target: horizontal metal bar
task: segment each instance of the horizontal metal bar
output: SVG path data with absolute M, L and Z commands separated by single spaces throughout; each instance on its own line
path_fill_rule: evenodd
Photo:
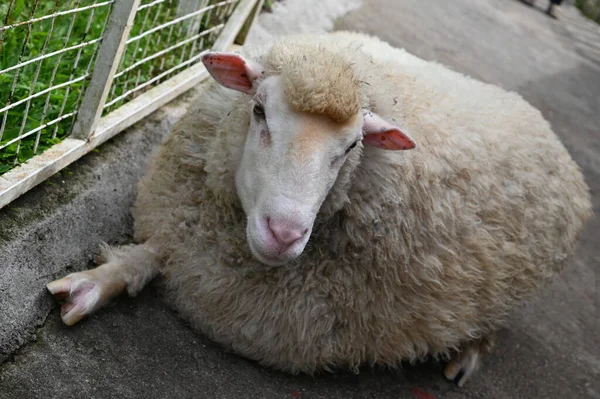
M 185 45 L 197 39 L 210 33 L 223 27 L 224 23 L 213 27 L 202 32 L 187 39 L 165 49 L 142 59 L 123 70 L 114 75 L 115 79 L 136 68 L 151 60 L 161 56 L 177 48 Z
M 97 3 L 89 6 L 81 7 L 63 11 L 58 12 L 51 14 L 45 15 L 41 17 L 17 23 L 11 25 L 7 25 L 0 27 L 0 32 L 10 29 L 43 21 L 49 19 L 80 12 L 88 10 L 105 6 L 113 3 L 117 0 L 112 0 L 99 3 Z
M 167 70 L 151 79 L 136 87 L 130 90 L 109 102 L 105 103 L 105 108 L 109 107 L 122 100 L 126 98 L 132 94 L 148 86 L 166 76 L 174 71 L 182 68 L 196 61 L 202 57 L 208 50 L 205 50 L 197 55 Z
M 138 12 L 146 8 L 149 8 L 162 3 L 166 2 L 168 0 L 156 0 L 152 2 L 142 5 L 140 5 L 137 9 Z
M 29 131 L 22 135 L 8 141 L 0 146 L 0 151 L 7 147 L 22 140 L 23 139 L 32 135 L 45 128 L 53 125 L 65 119 L 77 114 L 77 111 L 73 111 L 72 113 L 65 114 L 60 117 L 41 125 L 36 128 Z
M 144 37 L 156 32 L 165 28 L 201 14 L 209 10 L 216 8 L 238 1 L 239 0 L 228 0 L 209 6 L 208 6 L 191 13 L 187 14 L 186 15 L 172 20 L 168 22 L 151 29 L 137 36 L 128 39 L 126 42 L 126 45 L 139 40 Z
M 208 77 L 208 73 L 203 64 L 197 64 L 163 83 L 151 89 L 110 113 L 101 119 L 98 125 L 96 132 L 93 137 L 97 135 L 101 136 L 109 134 L 113 135 L 122 130 L 127 128 L 156 110 L 161 106 L 174 99 L 202 81 Z
M 2 108 L 0 108 L 0 113 L 11 109 L 27 101 L 38 97 L 42 95 L 50 92 L 81 81 L 85 79 L 90 75 L 88 73 L 80 77 L 60 84 L 50 87 L 20 100 Z
M 60 50 L 55 51 L 20 63 L 0 71 L 0 75 L 22 67 L 32 63 L 46 59 L 66 52 L 80 48 L 100 42 L 103 39 L 98 38 L 69 47 L 64 48 Z

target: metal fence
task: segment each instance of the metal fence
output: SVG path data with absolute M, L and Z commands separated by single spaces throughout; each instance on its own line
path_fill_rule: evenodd
M 105 141 L 204 79 L 208 74 L 200 61 L 202 54 L 210 49 L 222 51 L 229 49 L 242 28 L 247 29 L 262 5 L 262 0 L 5 0 L 0 6 L 0 17 L 4 24 L 0 28 L 0 208 L 4 205 Z

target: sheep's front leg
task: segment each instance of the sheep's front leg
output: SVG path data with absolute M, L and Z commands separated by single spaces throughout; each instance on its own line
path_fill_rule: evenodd
M 155 251 L 147 244 L 132 245 L 116 249 L 106 246 L 102 248 L 101 256 L 105 263 L 94 269 L 70 274 L 66 277 L 47 283 L 47 289 L 61 303 L 61 318 L 66 325 L 73 325 L 89 314 L 93 313 L 126 289 L 129 295 L 134 296 L 150 281 L 158 274 L 160 267 L 160 260 Z
M 444 375 L 448 380 L 455 381 L 459 387 L 462 387 L 475 372 L 479 368 L 481 361 L 481 357 L 492 350 L 495 345 L 495 335 L 491 334 L 481 339 L 469 342 L 462 346 L 460 351 L 454 354 L 444 370 Z

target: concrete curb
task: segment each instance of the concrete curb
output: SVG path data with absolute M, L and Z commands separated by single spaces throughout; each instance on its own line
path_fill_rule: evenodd
M 141 175 L 150 153 L 184 112 L 189 95 L 155 112 L 151 117 L 102 146 L 96 151 L 34 189 L 2 210 L 0 216 L 0 361 L 5 360 L 9 354 L 31 339 L 34 328 L 42 323 L 54 304 L 45 289 L 45 284 L 53 279 L 66 273 L 88 267 L 101 241 L 116 243 L 126 241 L 131 232 L 131 220 L 129 209 L 134 198 L 135 184 Z
M 194 94 L 192 90 L 102 146 L 67 169 L 24 195 L 0 211 L 0 363 L 4 361 L 21 346 L 35 338 L 35 329 L 44 322 L 54 304 L 44 285 L 58 276 L 90 267 L 101 242 L 122 243 L 128 240 L 132 232 L 130 207 L 135 197 L 135 184 L 144 171 L 149 156 L 184 113 Z M 359 0 L 288 0 L 276 4 L 272 13 L 263 13 L 247 39 L 247 43 L 259 43 L 279 35 L 297 32 L 314 32 L 331 30 L 335 19 L 361 4 Z

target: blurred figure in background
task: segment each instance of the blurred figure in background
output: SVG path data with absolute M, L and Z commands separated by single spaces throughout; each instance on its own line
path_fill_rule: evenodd
M 561 4 L 563 0 L 551 0 L 548 7 L 546 11 L 547 14 L 554 18 L 558 18 L 558 8 Z M 535 0 L 520 0 L 530 6 L 534 6 Z

